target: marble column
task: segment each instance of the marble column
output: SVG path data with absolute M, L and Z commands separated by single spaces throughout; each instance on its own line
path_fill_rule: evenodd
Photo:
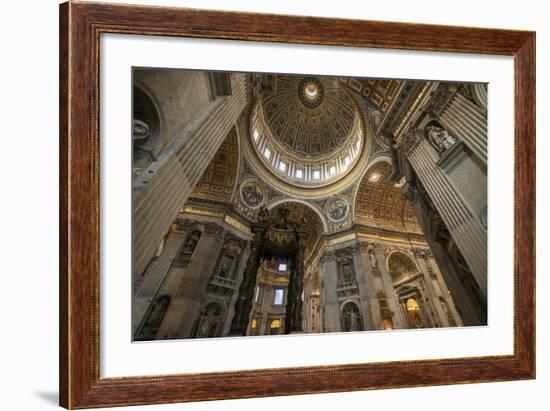
M 431 266 L 429 268 L 427 261 L 427 255 L 425 250 L 419 249 L 412 249 L 413 252 L 416 258 L 416 262 L 420 269 L 426 286 L 427 292 L 425 297 L 429 300 L 431 307 L 437 318 L 435 320 L 438 324 L 439 327 L 445 327 L 450 325 L 446 314 L 441 306 L 439 298 L 441 295 L 435 274 Z
M 395 290 L 392 277 L 386 266 L 386 247 L 379 244 L 374 249 L 374 255 L 376 259 L 377 269 L 379 272 L 383 290 L 387 299 L 392 314 L 393 329 L 402 329 L 407 328 L 407 321 L 402 310 L 397 296 Z
M 427 268 L 435 290 L 443 300 L 449 312 L 446 317 L 450 315 L 455 324 L 462 327 L 463 322 L 456 308 L 455 303 L 438 266 L 435 262 L 431 252 L 426 252 L 425 264 Z M 452 326 L 448 317 L 447 319 L 447 325 Z
M 228 312 L 226 317 L 222 335 L 225 336 L 229 334 L 231 329 L 232 319 L 234 318 L 235 308 L 236 302 L 238 298 L 238 292 L 234 292 L 230 299 Z M 248 245 L 240 258 L 239 264 L 235 278 L 237 284 L 240 284 L 242 281 L 248 260 L 250 256 L 250 248 Z
M 324 286 L 323 294 L 324 312 L 323 322 L 324 326 L 323 332 L 341 332 L 341 327 L 338 296 L 337 295 L 337 281 L 338 277 L 337 264 L 335 253 L 332 251 L 326 251 L 321 258 L 320 265 L 320 272 Z
M 354 265 L 359 292 L 360 306 L 365 330 L 374 330 L 382 328 L 382 320 L 378 304 L 376 292 L 381 285 L 378 274 L 374 272 L 370 262 L 367 249 L 364 244 L 358 244 L 352 248 Z
M 220 146 L 247 104 L 246 77 L 241 74 L 234 74 L 231 79 L 233 95 L 216 98 L 189 123 L 173 140 L 160 155 L 134 183 L 133 194 L 133 236 L 132 241 L 134 261 L 132 271 L 138 275 L 143 272 L 165 234 Z
M 472 95 L 477 104 L 482 111 L 487 112 L 488 100 L 488 84 L 478 83 L 474 83 L 472 86 Z
M 434 237 L 437 233 L 438 227 L 445 225 L 439 221 L 440 217 L 435 217 L 439 214 L 434 210 L 434 206 L 425 192 L 421 192 L 410 183 L 406 183 L 403 187 L 404 194 L 411 203 L 430 249 L 437 264 L 434 265 L 436 271 L 441 277 L 441 282 L 450 293 L 455 306 L 464 325 L 468 326 L 483 325 L 485 320 L 482 313 L 474 308 L 478 305 L 475 300 L 475 296 L 469 293 L 462 282 L 455 266 L 447 250 L 442 245 L 438 239 Z
M 135 330 L 142 320 L 149 306 L 154 299 L 166 276 L 171 266 L 173 261 L 181 247 L 185 239 L 186 234 L 181 232 L 170 232 L 167 237 L 165 244 L 161 253 L 157 259 L 150 264 L 146 272 L 144 273 L 142 283 L 135 294 L 132 306 L 132 319 L 133 329 Z
M 462 196 L 456 189 L 446 174 L 436 164 L 438 156 L 426 139 L 420 139 L 416 145 L 412 147 L 408 155 L 410 163 L 428 194 L 435 207 L 440 214 L 444 222 L 470 269 L 483 294 L 487 296 L 487 231 L 477 216 L 471 209 Z
M 222 227 L 215 225 L 206 225 L 202 238 L 193 254 L 191 262 L 184 268 L 174 267 L 170 276 L 173 276 L 173 281 L 175 293 L 170 307 L 167 313 L 169 319 L 165 322 L 176 325 L 176 338 L 191 338 L 192 328 L 201 308 L 201 304 L 205 296 L 207 284 L 214 270 L 219 255 L 222 250 L 224 233 Z
M 465 144 L 485 165 L 487 162 L 487 112 L 482 109 L 459 93 L 457 92 L 439 116 L 439 121 L 443 127 Z

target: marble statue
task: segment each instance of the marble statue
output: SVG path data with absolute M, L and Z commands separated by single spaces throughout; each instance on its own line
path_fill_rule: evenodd
M 456 139 L 448 133 L 448 131 L 440 127 L 434 126 L 428 126 L 427 129 L 428 138 L 430 142 L 439 153 L 450 148 L 456 143 Z
M 378 263 L 375 255 L 374 248 L 372 244 L 371 243 L 368 247 L 368 252 L 371 265 L 372 268 L 378 268 Z
M 201 236 L 201 232 L 197 230 L 192 232 L 190 236 L 187 240 L 183 248 L 182 253 L 185 254 L 192 254 L 196 247 Z

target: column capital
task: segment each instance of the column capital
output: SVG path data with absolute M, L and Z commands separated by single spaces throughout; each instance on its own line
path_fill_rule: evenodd
M 320 259 L 320 263 L 322 264 L 326 262 L 331 262 L 336 260 L 336 255 L 335 251 L 330 250 L 328 251 L 327 251 L 322 255 Z
M 456 93 L 457 89 L 456 85 L 447 83 L 440 83 L 438 87 L 435 91 L 428 105 L 423 109 L 428 113 L 433 116 L 436 120 L 439 116 L 445 109 Z

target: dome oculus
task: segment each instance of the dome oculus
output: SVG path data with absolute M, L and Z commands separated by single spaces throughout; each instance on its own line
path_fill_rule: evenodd
M 323 101 L 324 97 L 324 89 L 323 85 L 320 80 L 314 77 L 306 77 L 301 80 L 298 86 L 298 96 L 301 102 L 305 107 L 310 108 L 315 108 L 319 106 Z

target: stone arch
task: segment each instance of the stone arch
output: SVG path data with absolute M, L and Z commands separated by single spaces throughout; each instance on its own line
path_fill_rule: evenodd
M 153 94 L 143 85 L 136 82 L 133 86 L 132 111 L 132 131 L 133 173 L 134 177 L 141 175 L 156 158 L 161 140 L 162 124 L 161 106 L 157 103 Z
M 400 249 L 397 249 L 390 252 L 386 258 L 386 267 L 391 276 L 394 283 L 399 281 L 404 278 L 404 274 L 408 273 L 413 274 L 417 273 L 421 271 L 413 256 L 405 251 Z M 393 274 L 397 271 L 400 275 Z
M 299 199 L 291 198 L 283 198 L 274 200 L 266 205 L 266 209 L 269 211 L 280 205 L 287 203 L 296 203 L 301 204 L 307 207 L 313 211 L 319 218 L 323 228 L 323 232 L 328 232 L 328 224 L 322 210 L 316 207 L 307 201 Z
M 386 156 L 381 156 L 370 165 L 356 189 L 354 195 L 353 209 L 356 223 L 393 230 L 418 234 L 423 234 L 417 221 L 415 212 L 408 200 L 404 197 L 399 183 L 392 180 L 393 170 L 391 163 Z

